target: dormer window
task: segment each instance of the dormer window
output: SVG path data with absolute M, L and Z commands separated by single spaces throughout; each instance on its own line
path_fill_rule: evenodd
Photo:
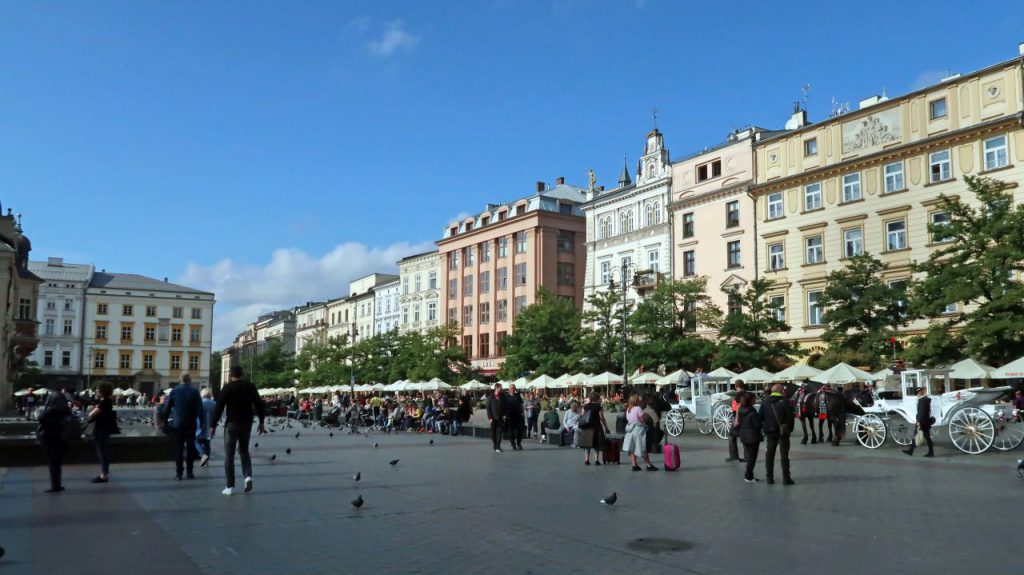
M 707 163 L 697 166 L 697 181 L 702 182 L 717 177 L 721 176 L 721 160 L 717 159 Z

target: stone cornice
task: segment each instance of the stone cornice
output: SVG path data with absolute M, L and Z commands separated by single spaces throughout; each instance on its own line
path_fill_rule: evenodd
M 714 190 L 696 195 L 683 198 L 669 203 L 668 208 L 672 212 L 687 208 L 710 203 L 717 200 L 742 194 L 747 191 L 752 180 L 748 179 L 717 190 Z M 681 190 L 678 195 L 686 194 L 688 190 Z
M 595 212 L 621 201 L 636 197 L 655 190 L 656 188 L 663 187 L 667 188 L 667 193 L 671 194 L 671 176 L 661 180 L 647 184 L 642 187 L 635 187 L 618 192 L 614 191 L 606 196 L 600 196 L 582 206 L 585 212 L 590 211 Z

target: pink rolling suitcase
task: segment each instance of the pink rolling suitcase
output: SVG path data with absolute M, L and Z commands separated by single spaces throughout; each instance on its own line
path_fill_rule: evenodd
M 663 447 L 664 469 L 670 471 L 678 470 L 680 466 L 680 454 L 678 446 L 673 444 L 665 444 Z

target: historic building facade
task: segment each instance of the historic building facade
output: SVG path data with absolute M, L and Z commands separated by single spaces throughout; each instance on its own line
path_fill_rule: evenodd
M 627 299 L 635 301 L 663 275 L 671 278 L 672 262 L 672 229 L 670 225 L 668 208 L 672 183 L 672 170 L 663 135 L 655 128 L 646 137 L 643 156 L 638 160 L 634 184 L 624 164 L 617 188 L 607 191 L 592 186 L 587 193 L 589 200 L 582 206 L 586 216 L 586 265 L 583 292 L 585 297 L 608 288 L 611 281 L 621 283 L 624 268 L 628 287 Z
M 409 256 L 398 262 L 399 274 L 401 283 L 399 301 L 400 311 L 399 332 L 404 333 L 412 331 L 425 332 L 440 325 L 440 273 L 438 252 L 434 250 L 426 253 Z
M 23 233 L 20 223 L 9 208 L 5 216 L 0 207 L 0 284 L 3 288 L 3 294 L 0 300 L 0 410 L 10 409 L 14 381 L 25 366 L 25 362 L 35 350 L 39 344 L 37 312 L 39 285 L 43 282 L 29 270 L 29 255 L 31 251 L 31 242 Z
M 398 331 L 400 318 L 399 307 L 400 279 L 396 276 L 395 279 L 378 285 L 374 287 L 374 305 L 375 311 L 374 334 L 382 334 L 393 330 Z
M 309 302 L 292 310 L 296 318 L 295 353 L 299 354 L 308 343 L 325 343 L 327 336 L 327 304 L 323 302 Z
M 586 225 L 581 205 L 585 200 L 585 189 L 563 183 L 565 178 L 558 178 L 554 187 L 539 181 L 534 194 L 509 203 L 487 205 L 483 212 L 445 227 L 442 239 L 437 242 L 440 265 L 441 307 L 440 319 L 461 328 L 461 343 L 468 352 L 473 366 L 488 374 L 497 371 L 504 359 L 501 347 L 502 339 L 511 332 L 514 318 L 520 310 L 534 302 L 538 288 L 544 287 L 560 297 L 571 298 L 578 310 L 582 304 L 584 278 Z
M 94 268 L 91 264 L 76 264 L 64 262 L 62 258 L 51 257 L 45 262 L 29 262 L 29 269 L 44 282 L 40 285 L 36 319 L 39 323 L 39 333 L 40 343 L 31 357 L 42 371 L 44 384 L 51 389 L 65 387 L 80 389 L 84 383 L 82 366 L 84 362 L 83 330 L 86 290 L 92 279 Z
M 967 197 L 964 175 L 983 175 L 1011 182 L 1018 202 L 1024 195 L 1018 185 L 1024 175 L 1024 131 L 1022 127 L 1022 59 L 1015 59 L 968 74 L 958 75 L 897 98 L 872 97 L 862 102 L 858 110 L 755 143 L 755 184 L 751 190 L 756 202 L 758 264 L 764 276 L 775 283 L 775 297 L 793 330 L 781 336 L 816 350 L 821 344 L 823 310 L 819 304 L 828 273 L 842 267 L 847 259 L 861 253 L 870 253 L 888 264 L 885 281 L 895 284 L 909 279 L 914 263 L 925 260 L 944 239 L 928 233 L 928 223 L 940 225 L 951 216 L 939 208 L 940 195 Z M 926 325 L 918 322 L 907 329 L 908 334 L 919 333 Z M 957 312 L 956 304 L 950 303 L 949 313 Z

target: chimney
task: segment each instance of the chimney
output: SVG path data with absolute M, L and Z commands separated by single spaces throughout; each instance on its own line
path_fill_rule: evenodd
M 63 267 L 63 258 L 59 257 L 48 257 L 47 264 L 48 266 L 57 267 Z
M 538 181 L 537 180 L 536 185 L 537 192 L 544 192 L 546 188 L 546 183 L 542 181 Z
M 560 176 L 556 178 L 556 185 L 564 185 L 565 181 L 565 178 Z
M 1024 42 L 1020 43 L 1019 43 L 1018 47 L 1019 51 L 1019 55 L 1022 57 L 1024 57 Z
M 786 122 L 785 127 L 786 130 L 794 130 L 802 127 L 808 125 L 807 114 L 805 110 L 801 109 L 799 102 L 794 102 L 794 111 L 790 119 Z

